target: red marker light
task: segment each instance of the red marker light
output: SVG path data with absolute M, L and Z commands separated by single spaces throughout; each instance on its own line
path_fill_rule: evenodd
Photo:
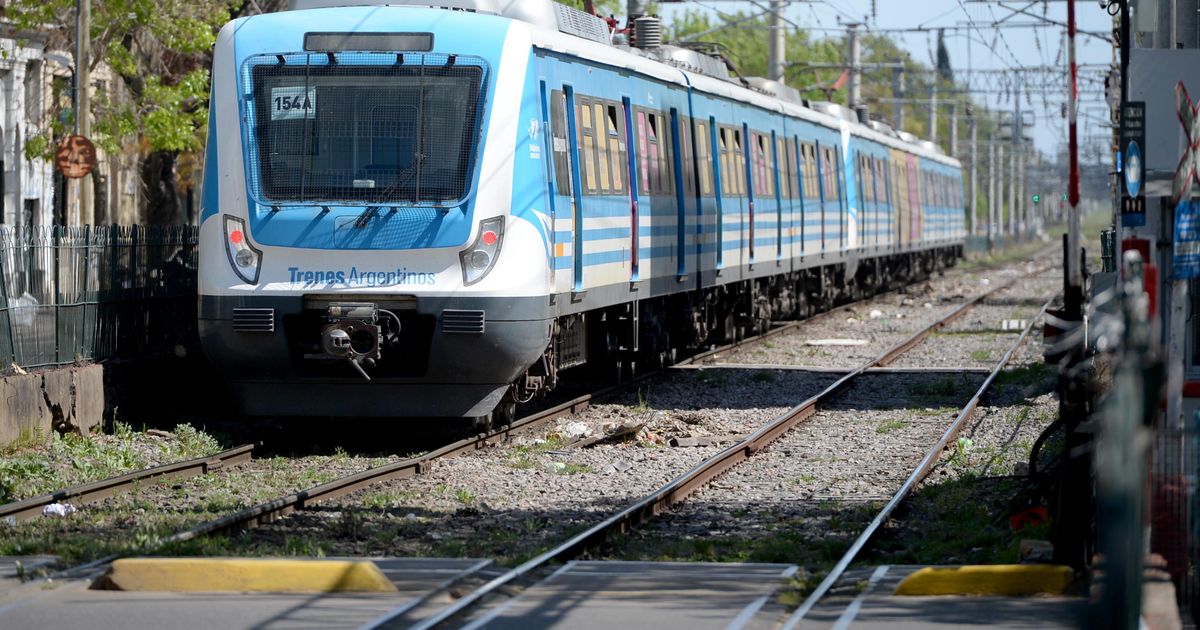
M 231 242 L 236 245 L 243 243 L 244 236 L 241 230 L 234 230 L 229 236 Z
M 497 240 L 497 234 L 493 231 L 489 230 L 484 232 L 482 236 L 482 240 L 485 245 L 494 245 Z

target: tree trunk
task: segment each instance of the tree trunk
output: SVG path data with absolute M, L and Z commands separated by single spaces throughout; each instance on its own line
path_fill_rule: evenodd
M 177 153 L 168 151 L 153 151 L 142 162 L 142 180 L 146 187 L 143 211 L 145 225 L 182 225 L 187 219 L 180 214 L 181 206 L 178 191 L 176 172 Z

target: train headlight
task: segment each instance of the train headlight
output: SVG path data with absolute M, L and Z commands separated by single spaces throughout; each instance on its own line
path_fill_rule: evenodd
M 463 275 L 464 285 L 469 285 L 479 282 L 488 274 L 494 265 L 500 249 L 503 235 L 504 217 L 495 217 L 481 221 L 479 232 L 475 240 L 470 247 L 460 253 L 460 258 Z
M 244 219 L 225 215 L 223 223 L 227 256 L 233 270 L 240 279 L 249 284 L 257 284 L 261 268 L 262 252 L 250 244 L 246 236 Z

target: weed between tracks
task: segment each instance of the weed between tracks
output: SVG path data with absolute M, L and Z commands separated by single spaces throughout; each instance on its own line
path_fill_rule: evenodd
M 289 493 L 323 483 L 348 473 L 379 464 L 384 461 L 343 455 L 296 458 L 279 457 L 255 461 L 208 474 L 180 480 L 147 482 L 126 493 L 93 504 L 78 506 L 78 511 L 65 518 L 41 518 L 11 526 L 0 525 L 0 555 L 52 554 L 60 557 L 65 564 L 76 564 L 119 552 L 133 551 L 154 545 L 173 534 L 201 523 Z M 235 551 L 238 536 L 216 535 L 161 549 L 156 553 L 220 555 Z M 297 536 L 280 544 L 280 550 L 288 555 L 319 555 L 321 545 Z M 355 530 L 352 521 L 340 525 L 339 531 Z M 386 500 L 377 494 L 375 501 Z
M 98 480 L 161 464 L 208 455 L 220 450 L 221 446 L 215 438 L 186 424 L 179 425 L 169 434 L 150 434 L 133 430 L 128 424 L 116 422 L 112 433 L 87 437 L 70 433 L 62 436 L 54 435 L 47 446 L 24 447 L 0 453 L 0 503 L 6 503 L 44 494 L 67 487 Z

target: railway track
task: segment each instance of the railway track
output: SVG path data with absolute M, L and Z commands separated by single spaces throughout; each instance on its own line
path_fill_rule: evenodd
M 194 540 L 214 533 L 250 527 L 272 522 L 289 514 L 355 492 L 373 484 L 410 477 L 430 471 L 435 462 L 482 449 L 505 441 L 515 435 L 533 431 L 559 418 L 577 413 L 595 401 L 636 386 L 658 373 L 644 375 L 630 381 L 592 393 L 583 395 L 530 415 L 496 431 L 460 440 L 420 455 L 362 471 L 339 479 L 271 500 L 201 524 L 157 541 L 153 546 L 134 549 L 95 560 L 59 573 L 52 577 L 77 577 L 97 572 L 118 557 L 151 552 L 171 544 Z M 686 360 L 685 363 L 752 345 L 793 329 L 798 324 L 792 323 L 774 328 L 763 335 L 711 350 Z M 1002 287 L 997 288 L 959 307 L 948 317 L 911 338 L 905 349 L 914 345 L 935 329 L 952 320 Z M 810 323 L 841 314 L 861 303 L 853 302 L 826 311 L 802 321 Z M 750 454 L 787 429 L 755 437 L 747 446 Z M 901 349 L 877 360 L 875 365 L 885 365 L 905 350 Z M 714 468 L 710 480 L 737 462 Z M 792 425 L 811 413 L 811 408 L 793 420 Z M 688 492 L 705 482 L 699 481 L 689 487 Z
M 745 461 L 816 412 L 819 407 L 847 388 L 853 381 L 874 368 L 885 367 L 919 344 L 934 332 L 943 328 L 992 296 L 1013 286 L 1017 279 L 974 297 L 878 356 L 843 375 L 825 389 L 774 419 L 744 439 L 708 458 L 653 492 L 589 528 L 526 562 L 490 580 L 459 598 L 452 604 L 412 625 L 413 629 L 424 630 L 467 621 L 492 599 L 511 595 L 519 585 L 537 576 L 546 574 L 551 566 L 561 564 L 599 546 L 606 540 L 651 519 L 683 501 L 699 489 Z M 1050 302 L 1046 301 L 1038 316 L 1030 319 L 1019 337 L 990 372 L 982 385 L 941 438 L 928 452 L 914 472 L 864 532 L 811 599 L 820 597 L 836 580 L 874 533 L 929 470 L 945 446 L 974 412 L 980 400 L 1017 348 L 1025 339 Z M 404 616 L 414 608 L 409 604 L 378 620 L 369 627 L 401 627 Z
M 97 481 L 82 484 L 32 498 L 0 505 L 0 522 L 19 523 L 41 516 L 44 507 L 57 502 L 70 502 L 74 504 L 89 504 L 129 491 L 141 484 L 196 476 L 224 469 L 251 460 L 254 444 L 246 444 L 208 456 L 161 465 Z

